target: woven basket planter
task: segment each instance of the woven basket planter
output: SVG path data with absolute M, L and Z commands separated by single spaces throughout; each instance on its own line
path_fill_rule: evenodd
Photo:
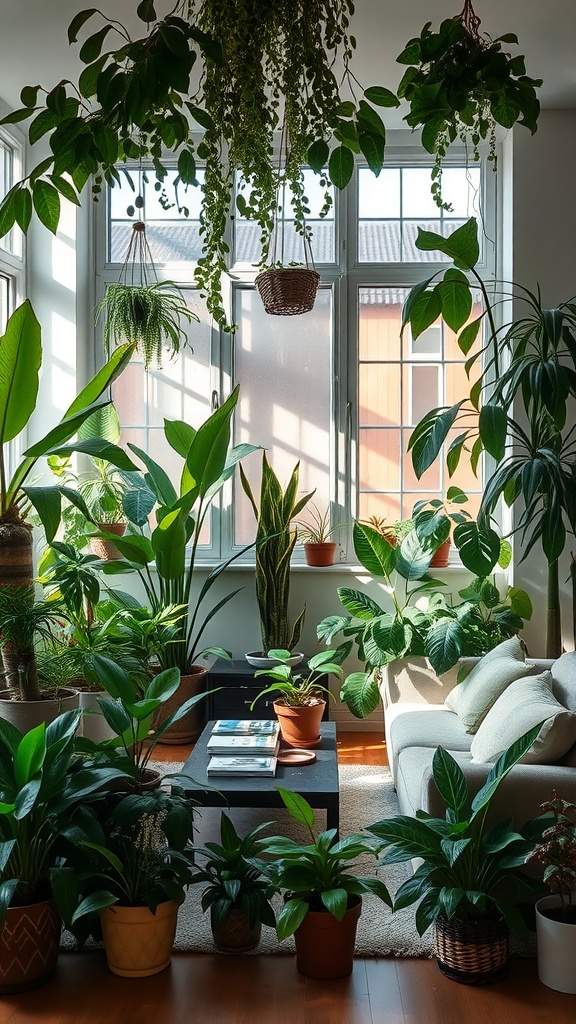
M 440 971 L 450 979 L 464 984 L 477 985 L 490 983 L 500 980 L 506 975 L 509 957 L 509 930 L 503 919 L 488 919 L 477 921 L 462 921 L 455 919 L 440 918 L 436 920 L 435 954 Z
M 256 284 L 265 309 L 268 314 L 289 316 L 302 314 L 309 311 L 313 308 L 319 284 L 320 276 L 317 271 L 307 268 L 295 268 L 269 269 L 259 274 L 256 279 Z

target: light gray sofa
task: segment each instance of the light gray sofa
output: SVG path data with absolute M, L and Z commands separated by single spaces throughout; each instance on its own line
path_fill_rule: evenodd
M 389 761 L 402 814 L 414 815 L 418 808 L 443 817 L 444 807 L 432 776 L 432 761 L 435 749 L 441 745 L 451 753 L 462 767 L 472 792 L 478 791 L 493 765 L 471 762 L 470 746 L 473 736 L 468 733 L 457 714 L 444 705 L 445 696 L 456 684 L 456 669 L 440 679 L 423 658 L 404 658 L 389 665 L 380 686 L 384 707 L 385 735 Z M 517 764 L 501 784 L 491 805 L 490 819 L 493 823 L 511 818 L 516 827 L 541 814 L 540 804 L 550 798 L 554 789 L 564 798 L 576 802 L 576 744 L 555 764 Z M 576 652 L 569 652 L 556 661 L 526 662 L 535 672 L 548 667 L 552 674 L 552 691 L 557 700 L 570 711 L 576 712 Z

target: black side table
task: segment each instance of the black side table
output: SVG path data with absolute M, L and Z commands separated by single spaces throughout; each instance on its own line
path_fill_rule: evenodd
M 271 694 L 259 700 L 251 712 L 250 705 L 260 691 L 274 681 L 264 676 L 254 677 L 255 669 L 244 660 L 237 660 L 229 662 L 219 659 L 207 675 L 207 690 L 219 687 L 218 691 L 208 695 L 206 703 L 206 718 L 215 720 L 224 718 L 237 719 L 261 719 L 274 717 L 273 704 L 276 695 Z M 329 720 L 329 705 L 327 701 L 323 721 Z M 305 662 L 301 664 L 304 671 L 307 667 Z

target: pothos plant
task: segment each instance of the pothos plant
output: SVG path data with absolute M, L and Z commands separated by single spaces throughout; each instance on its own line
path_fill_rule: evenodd
M 354 153 L 362 153 L 376 175 L 384 164 L 385 126 L 375 107 L 399 105 L 393 92 L 377 85 L 362 91 L 349 66 L 356 42 L 348 27 L 354 8 L 352 0 L 293 0 L 290 4 L 256 0 L 176 0 L 164 17 L 157 16 L 155 0 L 140 0 L 135 12 L 147 31 L 137 38 L 119 21 L 93 8 L 79 12 L 68 27 L 69 44 L 74 44 L 88 20 L 99 25 L 80 47 L 79 55 L 84 67 L 77 81 L 63 80 L 48 90 L 38 85 L 23 87 L 20 107 L 0 123 L 29 122 L 30 144 L 46 136 L 52 153 L 12 188 L 0 206 L 0 238 L 16 223 L 27 232 L 33 211 L 50 230 L 57 231 L 62 196 L 76 204 L 90 177 L 95 199 L 105 186 L 119 182 L 118 164 L 127 161 L 150 161 L 161 187 L 168 173 L 165 151 L 177 157 L 176 204 L 187 212 L 181 189 L 198 184 L 197 160 L 205 165 L 200 223 L 203 251 L 195 276 L 210 311 L 222 325 L 226 319 L 221 296 L 221 273 L 227 269 L 225 231 L 236 175 L 244 180 L 248 197 L 238 197 L 239 212 L 255 219 L 261 229 L 264 255 L 274 222 L 278 191 L 286 184 L 294 197 L 296 230 L 305 233 L 306 199 L 301 165 L 308 163 L 327 186 L 345 187 L 353 174 Z M 285 165 L 274 170 L 275 133 L 284 125 L 290 141 Z M 191 72 L 200 55 L 199 86 L 191 86 Z M 193 133 L 203 128 L 204 139 L 197 145 Z
M 519 54 L 513 56 L 503 49 L 503 44 L 519 44 L 516 35 L 510 32 L 495 39 L 479 33 L 480 20 L 473 11 L 471 0 L 466 0 L 461 14 L 442 22 L 438 31 L 430 31 L 431 22 L 426 23 L 419 37 L 411 39 L 397 59 L 400 64 L 408 65 L 398 88 L 398 96 L 408 101 L 410 108 L 404 119 L 411 128 L 422 128 L 421 140 L 424 148 L 436 156 L 432 174 L 432 194 L 439 208 L 451 209 L 449 204 L 443 201 L 441 191 L 442 164 L 449 145 L 458 139 L 462 140 L 476 161 L 480 159 L 480 143 L 487 140 L 489 149 L 488 160 L 496 163 L 496 125 L 509 129 L 516 123 L 524 125 L 535 134 L 540 107 L 536 92 L 543 80 L 527 77 L 524 56 Z

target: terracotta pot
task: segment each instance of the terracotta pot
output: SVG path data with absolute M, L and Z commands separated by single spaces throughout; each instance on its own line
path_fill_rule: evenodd
M 159 743 L 169 745 L 182 745 L 192 743 L 198 738 L 204 727 L 206 711 L 205 702 L 201 702 L 176 723 L 159 739 Z M 176 710 L 187 700 L 206 690 L 206 682 L 207 668 L 200 666 L 191 666 L 190 674 L 182 675 L 178 689 L 168 701 L 161 706 L 160 713 L 162 721 Z
M 449 563 L 449 558 L 451 547 L 451 539 L 449 538 L 439 546 L 435 552 L 430 562 L 430 568 L 446 567 Z
M 123 977 L 146 977 L 160 972 L 169 966 L 176 930 L 179 904 L 175 901 L 167 901 L 158 905 L 155 915 L 146 907 L 132 907 L 115 905 L 102 911 L 100 919 L 108 967 L 114 973 Z
M 254 926 L 250 926 L 246 913 L 240 907 L 231 910 L 223 922 L 215 924 L 213 915 L 211 912 L 211 928 L 215 946 L 221 951 L 225 952 L 240 953 L 249 951 L 257 947 L 260 941 L 261 933 L 261 922 L 257 920 Z
M 563 993 L 576 994 L 576 923 L 570 923 L 562 919 L 549 917 L 549 912 L 559 909 L 561 905 L 560 896 L 551 895 L 538 900 L 536 904 L 536 922 L 538 969 L 538 975 L 541 982 L 548 987 Z
M 303 921 L 294 934 L 296 949 L 296 965 L 299 972 L 310 977 L 324 979 L 334 979 L 348 975 L 352 972 L 357 925 L 361 913 L 362 901 L 360 896 L 350 896 L 349 907 L 340 921 L 327 911 L 319 911 L 309 910 Z
M 319 746 L 321 742 L 320 731 L 320 723 L 327 703 L 319 698 L 315 704 L 300 706 L 286 706 L 278 701 L 274 702 L 273 706 L 279 722 L 283 742 L 289 746 L 306 748 Z
M 101 538 L 90 538 L 89 545 L 91 553 L 104 560 L 115 560 L 123 557 L 116 545 L 111 541 Z M 126 524 L 120 522 L 116 523 L 96 523 L 100 531 L 111 533 L 119 537 L 124 535 L 126 528 Z
M 306 563 L 310 566 L 328 566 L 334 564 L 334 559 L 337 547 L 336 542 L 324 542 L 320 543 L 304 542 L 304 548 Z
M 10 699 L 10 690 L 0 690 L 0 717 L 8 721 L 17 728 L 20 732 L 24 733 L 44 722 L 48 724 L 66 711 L 75 710 L 79 705 L 79 692 L 71 688 L 61 688 L 58 699 L 50 699 L 39 701 L 22 701 Z
M 20 992 L 36 987 L 47 981 L 56 968 L 59 949 L 61 922 L 51 900 L 17 907 L 10 907 L 7 911 L 4 925 L 0 933 L 0 993 Z
M 435 934 L 435 955 L 439 969 L 446 977 L 463 984 L 478 985 L 496 982 L 504 978 L 507 972 L 509 956 L 509 930 L 504 919 L 488 918 L 477 920 L 459 920 L 455 918 L 448 919 L 440 917 L 436 919 Z

